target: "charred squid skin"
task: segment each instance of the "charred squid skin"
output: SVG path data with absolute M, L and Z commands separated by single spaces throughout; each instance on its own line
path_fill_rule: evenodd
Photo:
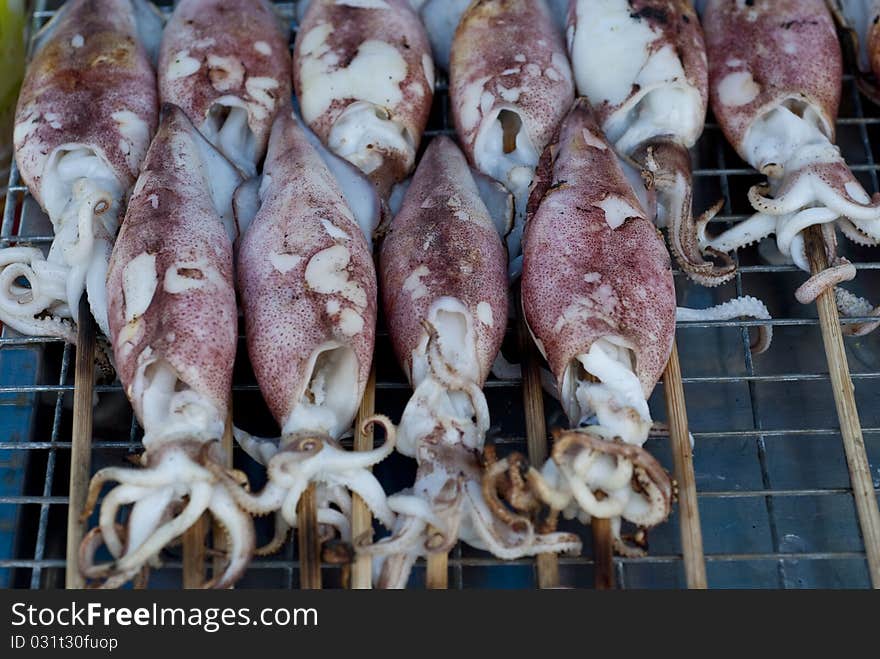
M 305 122 L 332 151 L 356 165 L 372 180 L 382 198 L 387 200 L 394 184 L 404 179 L 415 167 L 415 157 L 430 113 L 435 81 L 431 47 L 421 21 L 407 0 L 386 0 L 368 3 L 345 3 L 332 0 L 312 0 L 307 7 L 298 32 L 293 55 L 293 82 Z
M 746 161 L 768 177 L 768 183 L 753 187 L 748 198 L 757 212 L 753 217 L 715 238 L 703 237 L 701 245 L 727 251 L 774 233 L 779 251 L 806 272 L 810 270 L 805 250 L 804 230 L 821 225 L 832 271 L 811 279 L 798 292 L 798 300 L 808 300 L 853 275 L 853 270 L 835 255 L 835 228 L 860 243 L 880 238 L 880 197 L 868 195 L 847 166 L 833 141 L 841 88 L 842 64 L 839 42 L 826 4 L 821 0 L 783 1 L 747 7 L 714 1 L 708 3 L 704 17 L 710 59 L 712 107 L 728 140 Z
M 273 123 L 278 112 L 285 108 L 291 95 L 291 72 L 287 38 L 280 27 L 280 20 L 270 2 L 261 0 L 183 0 L 176 7 L 165 28 L 159 62 L 159 89 L 162 102 L 177 104 L 211 142 L 249 178 L 254 176 L 265 153 Z
M 109 256 L 128 193 L 134 183 L 157 124 L 158 112 L 155 75 L 147 51 L 155 25 L 146 26 L 145 2 L 141 0 L 73 0 L 35 36 L 35 55 L 27 70 L 16 109 L 13 140 L 16 160 L 24 183 L 52 222 L 55 237 L 48 255 L 3 251 L 3 284 L 0 293 L 0 321 L 25 334 L 58 336 L 71 341 L 82 292 L 87 289 L 92 312 L 102 332 L 107 333 L 107 299 L 104 284 Z M 21 278 L 28 280 L 28 287 L 18 284 Z
M 210 512 L 229 534 L 228 566 L 209 586 L 224 587 L 240 577 L 255 548 L 251 519 L 235 505 L 213 472 L 226 458 L 215 445 L 225 430 L 237 337 L 237 314 L 233 278 L 231 242 L 224 223 L 234 188 L 241 180 L 233 165 L 216 154 L 179 107 L 166 105 L 160 129 L 148 153 L 111 258 L 108 277 L 110 334 L 120 381 L 145 432 L 142 469 L 107 468 L 95 474 L 90 488 L 87 515 L 104 483 L 114 481 L 119 485 L 107 495 L 100 517 L 100 535 L 115 560 L 87 574 L 103 579 L 103 587 L 118 587 L 138 574 L 146 565 L 155 562 L 162 549 L 185 532 L 205 511 Z M 115 516 L 120 507 L 132 503 L 123 539 L 116 530 Z M 97 533 L 87 541 L 82 551 L 88 556 L 95 545 Z

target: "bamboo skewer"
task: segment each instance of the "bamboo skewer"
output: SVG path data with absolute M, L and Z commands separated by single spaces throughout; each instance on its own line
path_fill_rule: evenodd
M 540 373 L 540 364 L 522 313 L 519 312 L 518 339 L 522 367 L 523 399 L 529 462 L 539 470 L 548 457 L 547 432 Z M 542 589 L 558 587 L 560 582 L 558 558 L 553 552 L 537 555 L 536 564 L 538 587 Z
M 306 590 L 321 589 L 321 564 L 320 545 L 317 516 L 316 486 L 313 482 L 307 488 L 300 499 L 297 509 L 297 528 L 300 570 L 300 588 Z
M 215 549 L 215 554 L 213 562 L 213 575 L 218 576 L 225 569 L 227 559 L 224 554 L 226 548 L 226 532 L 220 524 L 215 521 L 212 525 L 213 548 Z M 228 415 L 224 435 L 221 441 L 221 446 L 225 456 L 227 468 L 232 468 L 233 464 L 233 421 L 232 410 L 230 409 Z
M 448 589 L 448 554 L 444 553 L 433 553 L 428 555 L 427 559 L 426 580 L 426 587 L 429 589 Z M 433 531 L 433 527 L 429 527 L 429 536 Z
M 695 589 L 707 589 L 706 569 L 693 463 L 686 406 L 677 344 L 673 340 L 672 351 L 664 375 L 664 387 L 671 446 L 673 456 L 674 476 L 678 484 L 679 518 L 685 574 L 688 588 Z
M 91 449 L 93 426 L 94 371 L 96 343 L 96 331 L 86 295 L 80 299 L 75 362 L 74 397 L 67 534 L 65 588 L 78 590 L 86 585 L 79 568 L 79 547 L 84 534 L 84 522 L 81 517 L 87 498 L 91 465 Z
M 373 415 L 375 408 L 375 392 L 376 372 L 374 363 L 371 371 L 357 417 L 354 433 L 354 451 L 368 451 L 374 449 L 374 435 L 372 428 L 365 432 L 360 432 L 363 420 Z M 372 540 L 372 518 L 369 508 L 359 495 L 354 493 L 352 511 L 352 537 L 355 541 L 359 538 L 367 535 Z M 372 561 L 369 555 L 364 554 L 355 556 L 351 569 L 350 588 L 355 589 L 370 589 L 372 585 Z
M 206 555 L 207 554 L 205 541 L 210 523 L 210 516 L 206 513 L 184 533 L 182 540 L 183 544 L 183 575 L 182 580 L 184 589 L 198 589 L 205 583 Z
M 864 543 L 871 582 L 874 588 L 880 589 L 880 513 L 863 437 L 841 330 L 834 291 L 829 288 L 819 296 L 816 301 L 822 334 L 839 422 L 857 511 Z M 807 249 L 813 274 L 826 270 L 828 263 L 820 227 L 815 226 L 807 231 Z
M 596 590 L 610 590 L 615 588 L 613 568 L 613 549 L 611 520 L 607 518 L 592 518 L 591 523 L 593 542 L 594 566 L 594 586 Z

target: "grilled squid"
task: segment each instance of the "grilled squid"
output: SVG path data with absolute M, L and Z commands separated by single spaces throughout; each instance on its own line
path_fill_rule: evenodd
M 238 256 L 238 276 L 251 364 L 264 397 L 281 430 L 280 441 L 258 438 L 236 429 L 236 439 L 250 455 L 267 466 L 268 482 L 262 491 L 252 495 L 227 475 L 224 482 L 239 505 L 257 516 L 280 510 L 283 526 L 296 527 L 298 500 L 310 483 L 318 483 L 318 523 L 338 531 L 343 540 L 350 541 L 350 490 L 358 493 L 381 522 L 391 529 L 395 517 L 388 507 L 383 489 L 368 468 L 393 452 L 394 429 L 385 417 L 371 417 L 364 424 L 381 423 L 388 437 L 379 449 L 357 453 L 342 449 L 338 439 L 350 429 L 364 392 L 371 367 L 376 321 L 376 276 L 370 249 L 340 188 L 289 109 L 279 115 L 273 127 L 260 190 L 260 208 L 241 241 Z
M 398 215 L 393 220 L 380 252 L 384 307 L 395 352 L 415 390 L 403 414 L 398 430 L 398 451 L 417 460 L 419 467 L 412 492 L 389 496 L 388 505 L 398 516 L 394 535 L 358 549 L 383 557 L 378 586 L 404 588 L 415 558 L 434 552 L 448 552 L 458 539 L 505 559 L 551 551 L 579 550 L 580 544 L 575 535 L 538 533 L 529 519 L 520 515 L 513 521 L 497 514 L 497 498 L 484 496 L 481 456 L 489 423 L 488 407 L 481 388 L 503 340 L 507 317 L 507 280 L 504 247 L 463 156 L 451 140 L 442 136 L 433 141 L 422 159 Z
M 305 11 L 295 44 L 293 66 L 294 85 L 304 121 L 333 152 L 354 164 L 371 179 L 382 198 L 387 200 L 393 186 L 405 178 L 414 167 L 416 153 L 430 113 L 434 86 L 434 69 L 429 43 L 421 22 L 406 0 L 347 1 L 343 0 L 312 0 Z
M 570 6 L 568 44 L 578 91 L 590 100 L 599 124 L 620 155 L 631 160 L 648 175 L 657 197 L 657 219 L 659 225 L 668 227 L 669 243 L 672 253 L 684 272 L 696 282 L 709 286 L 716 286 L 734 277 L 735 265 L 725 253 L 708 248 L 709 255 L 715 262 L 706 259 L 700 249 L 696 222 L 692 215 L 691 161 L 689 151 L 703 132 L 708 96 L 708 73 L 705 44 L 696 14 L 688 0 L 573 0 Z
M 287 37 L 280 28 L 279 19 L 270 3 L 264 0 L 181 0 L 170 18 L 163 37 L 159 65 L 159 84 L 161 101 L 179 105 L 208 139 L 249 178 L 254 176 L 265 153 L 272 124 L 279 110 L 287 105 L 291 94 L 290 67 Z
M 585 99 L 578 100 L 562 126 L 558 143 L 544 151 L 532 199 L 525 239 L 522 292 L 525 317 L 537 345 L 546 358 L 555 379 L 562 405 L 574 430 L 558 432 L 551 456 L 542 472 L 550 487 L 560 492 L 566 516 L 621 518 L 646 528 L 664 521 L 671 509 L 672 485 L 668 475 L 643 447 L 652 424 L 647 401 L 669 358 L 675 329 L 676 309 L 670 259 L 660 236 L 643 211 L 610 146 L 598 128 Z M 619 550 L 622 546 L 618 524 L 616 538 Z
M 86 290 L 93 315 L 103 333 L 108 334 L 106 279 L 108 262 L 128 193 L 134 183 L 156 127 L 158 113 L 155 76 L 148 54 L 156 48 L 162 29 L 161 17 L 143 0 L 73 0 L 67 3 L 36 37 L 35 54 L 24 81 L 16 111 L 14 135 L 15 155 L 23 181 L 51 220 L 55 236 L 47 256 L 39 249 L 21 245 L 0 251 L 0 321 L 23 334 L 57 336 L 73 342 L 80 298 Z
M 108 280 L 110 334 L 120 380 L 144 431 L 142 469 L 111 467 L 98 471 L 91 480 L 86 515 L 90 513 L 104 484 L 119 483 L 102 500 L 98 527 L 87 535 L 81 548 L 81 568 L 86 578 L 103 579 L 106 587 L 118 586 L 137 575 L 165 547 L 209 511 L 228 533 L 228 565 L 211 585 L 227 587 L 243 573 L 255 546 L 251 518 L 237 506 L 215 474 L 224 457 L 218 441 L 223 435 L 229 409 L 237 333 L 237 312 L 233 276 L 232 244 L 225 226 L 232 218 L 232 196 L 241 179 L 238 171 L 201 136 L 179 107 L 165 105 L 163 122 L 146 158 L 110 261 Z M 103 541 L 114 560 L 105 564 L 95 564 L 94 551 Z M 119 532 L 116 518 L 121 508 L 133 503 L 124 532 Z
M 529 190 L 539 158 L 572 102 L 574 91 L 571 71 L 561 32 L 557 29 L 544 0 L 486 0 L 472 3 L 461 19 L 452 46 L 450 69 L 450 98 L 455 126 L 465 153 L 476 169 L 504 184 L 514 196 L 515 212 L 514 226 L 506 238 L 512 272 L 517 273 Z
M 779 251 L 803 270 L 811 272 L 805 249 L 804 230 L 820 224 L 830 267 L 811 278 L 796 291 L 796 299 L 807 304 L 829 288 L 835 288 L 841 314 L 848 316 L 878 315 L 871 305 L 837 285 L 856 276 L 855 266 L 836 254 L 836 229 L 858 244 L 875 246 L 880 238 L 880 198 L 871 198 L 847 166 L 833 140 L 841 87 L 841 54 L 832 18 L 822 0 L 780 0 L 772 2 L 708 2 L 703 16 L 709 54 L 711 106 L 725 134 L 740 156 L 769 179 L 749 191 L 749 201 L 757 213 L 718 236 L 702 235 L 701 246 L 726 253 L 774 234 Z M 860 335 L 872 331 L 876 323 L 846 325 L 847 332 Z

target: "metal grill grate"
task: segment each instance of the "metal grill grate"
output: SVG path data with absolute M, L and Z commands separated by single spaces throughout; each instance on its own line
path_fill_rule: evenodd
M 675 273 L 679 304 L 701 308 L 746 293 L 766 300 L 774 320 L 680 323 L 678 337 L 691 428 L 696 444 L 694 459 L 709 583 L 713 587 L 867 587 L 870 583 L 815 308 L 798 305 L 792 293 L 805 276 L 790 265 L 766 265 L 753 247 L 742 252 L 736 280 L 716 290 L 704 289 Z M 63 586 L 73 387 L 73 347 L 56 340 L 22 338 L 4 329 L 0 349 L 0 586 L 42 588 Z M 748 216 L 747 188 L 761 178 L 739 160 L 711 120 L 695 152 L 695 204 L 699 211 L 723 196 L 724 210 L 713 222 L 730 223 Z M 837 141 L 867 191 L 880 191 L 874 145 L 880 143 L 880 112 L 860 97 L 851 75 L 846 75 Z M 91 468 L 123 463 L 127 455 L 139 453 L 141 432 L 118 384 L 98 383 Z M 880 332 L 846 342 L 876 492 L 880 483 Z M 621 588 L 685 586 L 677 515 L 650 534 L 650 556 L 615 559 L 616 580 Z M 500 562 L 487 554 L 460 545 L 449 555 L 450 587 L 533 587 L 537 583 L 534 559 Z M 0 233 L 2 247 L 23 239 L 44 247 L 51 242 L 51 225 L 24 188 L 13 163 Z M 502 450 L 526 450 L 521 381 L 488 381 L 487 396 L 493 421 L 490 437 Z M 398 420 L 410 392 L 380 321 L 376 350 L 377 378 L 376 409 Z M 241 340 L 234 387 L 235 423 L 257 434 L 277 432 L 256 386 Z M 299 581 L 295 544 L 289 541 L 277 556 L 254 561 L 239 587 L 295 587 Z M 860 270 L 853 291 L 879 301 L 880 267 L 876 251 L 845 244 L 842 248 Z M 571 525 L 585 539 L 582 556 L 560 558 L 562 585 L 588 587 L 594 582 L 590 530 Z M 375 470 L 390 492 L 412 483 L 415 467 L 405 457 L 393 456 Z M 151 587 L 178 587 L 181 582 L 180 549 L 172 548 L 164 555 L 163 568 L 152 572 Z M 451 133 L 446 86 L 441 79 L 427 136 Z M 767 354 L 753 357 L 749 350 L 749 327 L 773 325 L 776 340 Z M 33 33 L 50 18 L 60 1 L 38 2 L 31 27 Z M 666 438 L 653 438 L 647 446 L 670 471 L 673 465 Z M 235 455 L 235 465 L 249 472 L 258 488 L 260 469 L 239 451 Z M 546 399 L 548 427 L 564 424 L 558 404 Z M 650 400 L 655 420 L 665 418 L 661 386 Z M 503 351 L 509 359 L 517 360 L 515 332 L 511 329 Z M 339 583 L 338 568 L 324 566 L 324 584 Z M 424 564 L 417 565 L 410 585 L 420 586 L 424 579 Z M 295 27 L 293 3 L 280 3 L 279 8 Z M 264 541 L 271 534 L 267 521 L 258 522 Z

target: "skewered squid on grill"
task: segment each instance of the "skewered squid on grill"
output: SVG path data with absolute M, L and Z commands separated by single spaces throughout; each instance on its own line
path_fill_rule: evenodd
M 652 424 L 647 401 L 669 358 L 675 328 L 676 308 L 670 261 L 661 237 L 644 213 L 611 148 L 597 126 L 585 99 L 578 100 L 563 124 L 556 144 L 544 151 L 532 197 L 525 239 L 522 296 L 526 321 L 555 378 L 564 410 L 574 430 L 557 432 L 552 454 L 542 471 L 550 487 L 559 490 L 565 514 L 614 518 L 617 548 L 625 551 L 619 532 L 620 517 L 645 528 L 664 521 L 671 509 L 672 485 L 666 472 L 643 447 Z
M 159 85 L 161 102 L 179 105 L 207 138 L 249 178 L 256 176 L 257 166 L 265 154 L 271 128 L 279 110 L 287 106 L 291 93 L 291 75 L 287 36 L 280 28 L 279 19 L 270 2 L 263 0 L 181 0 L 168 22 L 163 38 L 159 63 Z
M 808 303 L 830 288 L 835 288 L 839 310 L 846 316 L 878 315 L 868 302 L 838 286 L 856 276 L 855 266 L 836 254 L 836 229 L 858 244 L 875 246 L 880 238 L 880 198 L 871 198 L 848 168 L 833 140 L 841 89 L 841 56 L 833 21 L 823 0 L 779 0 L 749 3 L 708 1 L 703 17 L 709 55 L 711 105 L 723 131 L 740 156 L 768 178 L 768 183 L 754 186 L 748 196 L 756 214 L 718 236 L 703 235 L 702 246 L 728 252 L 775 234 L 778 250 L 806 272 L 811 271 L 805 249 L 804 230 L 820 224 L 830 267 L 807 280 L 795 293 L 799 302 Z M 877 323 L 846 325 L 844 330 L 859 335 L 871 331 Z
M 342 449 L 338 440 L 350 429 L 368 380 L 375 338 L 376 308 L 376 275 L 369 247 L 340 188 L 289 109 L 279 115 L 273 127 L 260 189 L 260 208 L 241 241 L 238 256 L 238 276 L 250 358 L 261 391 L 282 432 L 280 440 L 259 439 L 236 428 L 236 439 L 250 455 L 267 466 L 268 480 L 264 490 L 255 494 L 242 489 L 232 476 L 217 472 L 240 507 L 256 515 L 279 511 L 279 537 L 297 524 L 297 502 L 310 483 L 317 483 L 318 521 L 327 530 L 337 529 L 342 540 L 350 542 L 350 490 L 358 493 L 381 522 L 391 529 L 395 517 L 386 504 L 385 492 L 368 468 L 393 452 L 395 432 L 386 417 L 376 416 L 364 421 L 365 426 L 379 422 L 388 436 L 383 446 L 371 451 L 353 452 Z
M 381 249 L 381 270 L 385 310 L 395 352 L 415 390 L 403 414 L 398 430 L 398 451 L 416 459 L 419 465 L 413 491 L 388 497 L 388 505 L 398 516 L 394 535 L 358 549 L 383 558 L 377 585 L 404 588 L 415 559 L 434 552 L 447 553 L 459 539 L 506 559 L 546 552 L 579 550 L 580 543 L 576 536 L 560 533 L 539 533 L 528 516 L 508 514 L 493 492 L 485 492 L 482 455 L 490 414 L 481 388 L 503 340 L 507 316 L 506 262 L 502 243 L 461 151 L 446 137 L 434 139 L 422 159 L 398 215 L 393 219 Z
M 39 248 L 20 246 L 0 250 L 0 321 L 24 334 L 60 336 L 72 342 L 81 294 L 87 290 L 93 316 L 104 333 L 108 333 L 106 279 L 107 265 L 127 196 L 137 176 L 157 123 L 156 81 L 149 54 L 157 49 L 163 23 L 153 7 L 143 0 L 73 0 L 67 3 L 36 37 L 35 56 L 27 72 L 16 111 L 14 135 L 15 153 L 22 179 L 51 220 L 55 236 L 47 257 Z
M 703 131 L 708 97 L 708 75 L 705 44 L 699 22 L 690 2 L 686 0 L 572 0 L 569 13 L 568 45 L 578 91 L 590 100 L 599 124 L 620 155 L 628 159 L 648 174 L 657 197 L 657 223 L 669 227 L 669 244 L 673 255 L 687 275 L 702 285 L 716 286 L 732 278 L 735 272 L 734 262 L 725 253 L 708 251 L 716 263 L 706 260 L 700 249 L 696 223 L 692 216 L 691 162 L 689 152 Z
M 102 501 L 98 526 L 87 535 L 81 547 L 81 568 L 86 578 L 103 579 L 106 586 L 118 586 L 138 574 L 169 543 L 182 534 L 208 509 L 228 533 L 228 565 L 212 584 L 218 587 L 230 586 L 243 572 L 254 549 L 253 521 L 235 503 L 215 474 L 224 460 L 218 441 L 223 435 L 230 403 L 233 365 L 237 339 L 237 314 L 233 275 L 232 245 L 226 227 L 232 220 L 232 196 L 242 179 L 237 169 L 202 137 L 179 107 L 165 105 L 163 121 L 147 155 L 109 264 L 108 285 L 110 335 L 120 380 L 144 431 L 143 469 L 110 467 L 98 471 L 92 479 L 86 513 L 90 513 L 104 484 L 118 482 Z M 95 551 L 103 541 L 114 560 L 105 564 L 95 564 Z M 127 504 L 132 504 L 124 534 L 117 530 L 116 515 Z
M 461 19 L 452 46 L 450 70 L 450 99 L 456 130 L 468 159 L 480 171 L 504 184 L 513 193 L 515 208 L 514 226 L 506 237 L 512 273 L 517 274 L 529 190 L 540 155 L 573 101 L 574 90 L 571 71 L 561 32 L 554 23 L 544 0 L 487 0 L 472 3 Z
M 355 165 L 370 178 L 382 198 L 387 200 L 393 186 L 408 176 L 415 164 L 415 157 L 431 108 L 434 84 L 434 68 L 428 40 L 421 22 L 406 0 L 355 1 L 311 0 L 303 16 L 295 44 L 293 64 L 294 85 L 304 121 L 332 151 Z

